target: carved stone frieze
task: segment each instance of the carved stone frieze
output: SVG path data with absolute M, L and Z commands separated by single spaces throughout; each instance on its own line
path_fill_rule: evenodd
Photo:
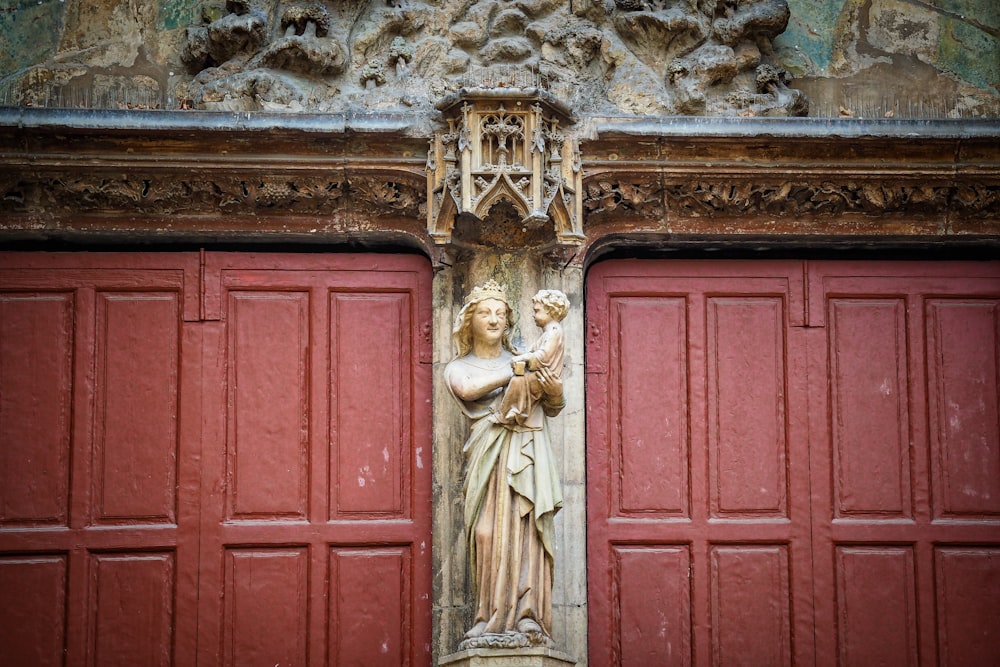
M 827 178 L 810 181 L 725 180 L 709 181 L 690 181 L 661 184 L 659 180 L 610 179 L 606 177 L 585 182 L 583 206 L 589 220 L 607 220 L 619 215 L 657 220 L 665 215 L 673 217 L 756 216 L 820 217 L 850 213 L 874 216 L 907 213 L 915 215 L 983 217 L 1000 215 L 1000 186 L 989 183 L 936 183 L 902 182 L 880 178 L 839 181 Z
M 994 183 L 992 184 L 963 184 L 955 188 L 950 198 L 951 203 L 957 214 L 973 217 L 989 217 L 995 219 L 1000 219 L 1000 184 Z
M 949 210 L 958 190 L 952 185 L 904 183 L 879 179 L 875 180 L 836 182 L 828 179 L 816 182 L 789 181 L 774 183 L 756 181 L 675 183 L 666 186 L 664 192 L 667 208 L 671 214 L 692 216 L 733 215 L 826 216 L 846 213 L 887 214 L 905 211 L 914 214 L 944 214 Z M 988 198 L 975 197 L 971 199 L 988 205 Z
M 605 217 L 620 213 L 629 212 L 644 218 L 659 218 L 664 214 L 662 184 L 658 180 L 652 181 L 622 180 L 623 181 L 599 180 L 585 184 L 583 206 L 588 215 Z
M 260 213 L 275 212 L 323 215 L 351 209 L 375 216 L 392 215 L 420 219 L 423 215 L 423 189 L 412 184 L 373 176 L 353 175 L 348 179 L 301 175 L 267 176 L 213 174 L 195 178 L 176 175 L 128 176 L 74 173 L 3 179 L 0 183 L 0 214 L 41 210 L 112 215 L 122 211 L 152 215 L 210 216 L 220 213 Z
M 571 263 L 585 261 L 592 249 L 612 238 L 643 238 L 652 243 L 690 242 L 695 238 L 747 239 L 753 235 L 799 243 L 824 243 L 840 236 L 877 244 L 884 234 L 924 243 L 995 243 L 1000 236 L 1000 153 L 993 124 L 977 122 L 941 123 L 936 135 L 912 137 L 922 124 L 840 122 L 831 134 L 829 122 L 785 119 L 692 119 L 651 121 L 610 117 L 601 121 L 531 125 L 532 105 L 487 98 L 480 135 L 465 131 L 461 102 L 451 125 L 446 116 L 430 149 L 422 127 L 414 130 L 407 117 L 386 115 L 379 118 L 207 115 L 196 122 L 187 112 L 110 113 L 111 127 L 95 129 L 90 113 L 47 110 L 0 111 L 0 241 L 85 238 L 88 233 L 128 241 L 150 234 L 165 238 L 312 238 L 328 243 L 401 244 L 420 248 L 442 265 L 474 246 L 512 253 L 537 252 Z M 470 203 L 484 204 L 487 219 L 456 213 L 467 183 Z M 565 197 L 578 193 L 576 216 Z M 440 241 L 450 230 L 455 242 Z M 469 163 L 464 185 L 462 159 Z M 449 201 L 453 216 L 441 209 Z

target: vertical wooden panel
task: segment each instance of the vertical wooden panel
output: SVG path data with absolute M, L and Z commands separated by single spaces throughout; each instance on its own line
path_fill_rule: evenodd
M 781 300 L 772 298 L 743 299 L 716 298 L 708 300 L 708 382 L 707 393 L 709 413 L 708 428 L 712 516 L 731 516 L 745 513 L 787 515 L 785 400 L 784 320 Z
M 331 551 L 330 600 L 331 606 L 330 657 L 333 665 L 355 665 L 395 667 L 410 664 L 410 657 L 404 650 L 409 632 L 409 621 L 406 601 L 409 596 L 408 585 L 410 565 L 410 550 L 406 548 L 361 548 L 335 548 Z
M 91 591 L 90 596 L 92 663 L 103 667 L 145 665 L 172 665 L 174 586 L 174 556 L 168 553 L 146 554 L 94 554 L 91 560 Z
M 403 502 L 408 486 L 404 448 L 409 446 L 409 430 L 406 418 L 410 387 L 409 348 L 410 332 L 408 295 L 395 293 L 335 294 L 331 295 L 331 411 L 331 441 L 335 457 L 331 472 L 331 513 L 334 517 L 355 514 L 403 515 Z
M 21 523 L 66 523 L 68 515 L 70 421 L 72 388 L 72 302 L 69 294 L 11 294 L 0 295 L 0 524 Z
M 611 546 L 614 571 L 612 604 L 617 607 L 614 649 L 618 664 L 624 667 L 644 667 L 648 665 L 691 665 L 690 569 L 690 549 L 685 546 Z
M 940 664 L 954 667 L 993 666 L 1000 664 L 1000 548 L 938 548 L 935 554 L 935 571 L 937 579 L 937 597 Z
M 910 515 L 909 452 L 906 357 L 905 304 L 899 299 L 832 299 L 830 305 L 830 359 L 832 396 L 835 511 L 837 517 L 860 514 Z
M 928 304 L 929 388 L 930 413 L 934 422 L 931 433 L 932 449 L 936 454 L 932 468 L 941 496 L 935 510 L 938 515 L 973 514 L 983 515 L 1000 514 L 1000 364 L 997 357 L 1000 344 L 997 327 L 1000 308 L 996 300 L 975 301 L 932 301 Z
M 175 491 L 177 436 L 178 339 L 179 306 L 176 294 L 143 294 L 103 293 L 98 295 L 98 329 L 97 414 L 95 452 L 96 519 L 141 518 L 174 521 L 176 510 Z
M 307 506 L 308 386 L 306 355 L 309 338 L 308 316 L 308 294 L 299 292 L 231 292 L 229 305 L 231 358 L 229 372 L 230 427 L 228 431 L 229 513 L 233 518 L 305 517 Z
M 225 554 L 224 629 L 223 664 L 238 667 L 244 665 L 308 665 L 306 652 L 308 569 L 307 549 L 303 548 L 249 548 L 245 549 L 228 549 Z
M 838 665 L 917 665 L 917 628 L 915 579 L 913 550 L 909 547 L 837 547 L 836 552 L 837 587 L 836 592 Z
M 612 498 L 618 501 L 618 507 L 612 507 L 612 514 L 669 514 L 686 516 L 688 512 L 688 463 L 686 310 L 684 298 L 615 298 L 612 325 L 618 352 L 617 376 L 619 385 L 613 389 L 617 394 L 618 427 L 612 438 L 618 475 L 612 475 Z
M 727 665 L 788 665 L 791 661 L 790 603 L 788 549 L 782 545 L 768 546 L 716 546 L 711 549 L 712 629 L 712 647 L 714 664 Z
M 0 558 L 0 665 L 30 665 L 40 667 L 63 665 L 66 633 L 66 586 L 67 564 L 65 555 Z

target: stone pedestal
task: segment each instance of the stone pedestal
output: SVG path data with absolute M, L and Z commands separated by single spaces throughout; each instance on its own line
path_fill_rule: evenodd
M 561 652 L 547 648 L 536 648 L 502 649 L 469 649 L 444 656 L 439 659 L 438 667 L 571 667 L 577 664 L 571 657 Z

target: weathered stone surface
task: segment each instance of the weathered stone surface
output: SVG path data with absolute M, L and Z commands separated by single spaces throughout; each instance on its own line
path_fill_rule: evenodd
M 209 83 L 201 73 L 223 67 L 222 77 L 255 69 L 299 75 L 289 99 L 275 102 L 288 111 L 326 112 L 406 109 L 427 114 L 438 98 L 455 91 L 467 69 L 497 62 L 516 63 L 540 72 L 553 92 L 584 114 L 798 115 L 808 97 L 813 116 L 896 117 L 1000 117 L 1000 14 L 995 3 L 955 0 L 915 3 L 902 0 L 755 0 L 748 2 L 666 2 L 662 0 L 575 0 L 571 3 L 550 1 L 364 0 L 337 3 L 332 0 L 160 0 L 140 6 L 124 0 L 41 0 L 0 9 L 0 104 L 105 108 L 129 107 L 123 98 L 106 99 L 92 89 L 93 75 L 152 77 L 158 84 L 149 108 L 199 108 L 195 87 Z M 766 64 L 793 73 L 764 97 L 757 84 L 757 67 Z M 397 73 L 390 44 L 404 36 L 415 56 Z M 387 80 L 372 91 L 361 71 L 375 61 L 383 67 Z M 230 108 L 263 108 L 249 99 L 229 103 Z M 709 70 L 692 72 L 690 63 Z M 236 89 L 229 98 L 248 93 Z
M 825 116 L 910 118 L 1000 116 L 1000 11 L 996 3 L 955 0 L 913 3 L 902 0 L 828 0 L 820 3 L 809 0 L 788 0 L 791 16 L 786 31 L 774 39 L 775 59 L 795 76 L 795 87 L 804 91 L 812 103 L 810 115 Z
M 72 2 L 64 15 L 68 27 L 57 58 L 38 66 L 45 71 L 72 63 L 85 69 L 139 66 L 142 57 L 152 56 L 157 63 L 183 71 L 160 72 L 158 106 L 172 108 L 252 110 L 270 108 L 321 112 L 408 108 L 432 114 L 433 98 L 457 91 L 469 69 L 509 63 L 540 74 L 550 90 L 566 97 L 581 113 L 669 114 L 676 113 L 733 114 L 753 105 L 733 92 L 747 90 L 770 98 L 752 102 L 774 114 L 801 114 L 806 109 L 801 95 L 788 87 L 789 77 L 776 77 L 777 92 L 761 93 L 754 88 L 755 68 L 763 62 L 780 69 L 761 48 L 781 32 L 789 17 L 785 0 L 751 0 L 737 4 L 644 2 L 568 3 L 552 0 L 480 0 L 476 2 L 416 0 L 386 3 L 382 0 L 287 2 L 279 0 L 239 0 L 203 5 L 199 14 L 182 1 L 145 17 L 122 0 L 93 3 Z M 19 102 L 38 82 L 17 74 L 0 83 Z M 398 39 L 405 39 L 408 56 L 399 67 Z

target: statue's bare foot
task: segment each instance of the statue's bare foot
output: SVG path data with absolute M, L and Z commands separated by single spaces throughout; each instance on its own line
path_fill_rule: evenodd
M 523 618 L 517 623 L 517 631 L 526 634 L 537 633 L 541 633 L 542 631 L 541 627 L 538 622 L 531 618 Z
M 464 635 L 464 639 L 472 639 L 480 637 L 484 632 L 487 625 L 486 621 L 481 621 L 475 625 Z

